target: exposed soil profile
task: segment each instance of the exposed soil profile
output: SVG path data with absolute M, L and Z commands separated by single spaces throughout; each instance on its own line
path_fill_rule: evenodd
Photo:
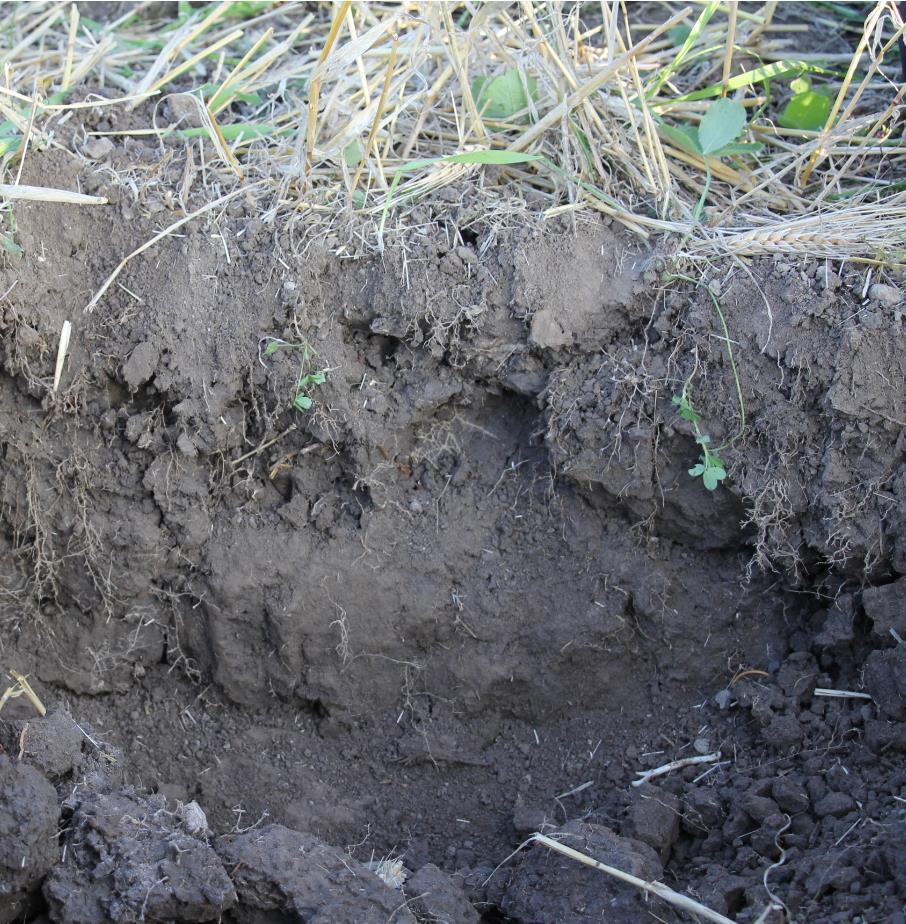
M 743 422 L 724 334 L 707 289 L 669 280 L 668 257 L 606 219 L 532 219 L 515 198 L 465 183 L 412 218 L 421 234 L 387 238 L 382 256 L 364 254 L 353 215 L 277 228 L 261 219 L 252 194 L 185 226 L 130 263 L 91 313 L 83 310 L 121 258 L 174 219 L 150 188 L 140 210 L 106 167 L 158 159 L 157 143 L 130 141 L 83 164 L 53 150 L 29 155 L 22 182 L 105 195 L 112 204 L 95 210 L 42 202 L 16 204 L 17 239 L 24 253 L 0 267 L 0 617 L 3 665 L 25 674 L 50 711 L 41 719 L 24 696 L 7 702 L 0 717 L 0 921 L 517 922 L 691 920 L 674 907 L 535 845 L 509 856 L 536 830 L 645 880 L 660 880 L 736 921 L 903 922 L 906 897 L 906 548 L 904 411 L 906 340 L 897 288 L 870 285 L 863 270 L 779 257 L 724 267 L 705 279 L 725 314 L 744 401 Z M 672 400 L 685 386 L 730 475 L 713 493 L 688 474 L 700 451 Z M 51 389 L 63 321 L 74 324 L 60 388 Z M 686 757 L 698 760 L 635 786 L 639 773 Z

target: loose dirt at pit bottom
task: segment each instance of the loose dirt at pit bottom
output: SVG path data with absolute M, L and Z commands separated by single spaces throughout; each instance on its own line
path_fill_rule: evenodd
M 535 845 L 502 862 L 535 830 L 645 879 L 658 879 L 742 923 L 777 905 L 766 920 L 902 922 L 906 888 L 906 710 L 904 452 L 905 341 L 898 290 L 828 265 L 766 260 L 708 278 L 726 313 L 746 407 L 745 431 L 718 319 L 703 289 L 667 284 L 663 260 L 615 225 L 485 221 L 482 191 L 471 188 L 412 217 L 414 231 L 387 240 L 383 256 L 358 256 L 355 224 L 274 229 L 241 200 L 208 224 L 188 225 L 130 264 L 91 314 L 82 310 L 122 256 L 174 219 L 150 192 L 139 202 L 106 179 L 121 150 L 104 150 L 93 170 L 48 153 L 30 158 L 23 181 L 104 194 L 113 204 L 93 210 L 37 203 L 15 209 L 22 258 L 7 258 L 0 281 L 1 613 L 3 664 L 26 674 L 51 711 L 41 719 L 23 697 L 7 703 L 0 718 L 0 921 L 495 921 L 530 922 L 686 920 L 676 909 Z M 687 383 L 712 444 L 727 443 L 728 479 L 713 494 L 687 474 L 699 451 L 671 401 Z M 60 390 L 50 393 L 59 332 L 68 318 L 74 329 Z M 687 756 L 705 759 L 635 787 L 637 773 Z M 293 408 L 301 372 L 324 372 L 324 383 L 305 386 L 311 409 Z M 129 163 L 160 154 L 130 140 Z

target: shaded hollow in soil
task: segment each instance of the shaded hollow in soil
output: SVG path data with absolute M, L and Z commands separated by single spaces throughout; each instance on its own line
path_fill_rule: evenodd
M 862 280 L 836 277 L 827 267 L 768 260 L 712 279 L 730 327 L 748 422 L 743 434 L 733 375 L 711 300 L 695 287 L 667 286 L 661 259 L 618 228 L 598 221 L 497 230 L 480 222 L 480 200 L 467 197 L 425 217 L 421 233 L 388 242 L 383 255 L 355 258 L 344 234 L 265 225 L 243 203 L 209 224 L 190 225 L 129 265 L 91 314 L 82 310 L 119 259 L 158 229 L 116 189 L 48 154 L 31 159 L 32 182 L 106 194 L 113 205 L 93 210 L 40 203 L 17 206 L 17 235 L 25 254 L 2 266 L 0 317 L 0 609 L 3 665 L 28 674 L 56 718 L 37 721 L 21 697 L 0 715 L 0 817 L 29 844 L 44 830 L 21 800 L 45 807 L 76 840 L 3 891 L 13 917 L 48 912 L 54 921 L 154 920 L 403 920 L 561 921 L 683 919 L 595 872 L 533 847 L 490 874 L 527 835 L 539 829 L 643 878 L 659 878 L 739 921 L 754 920 L 772 900 L 805 920 L 896 920 L 906 898 L 903 862 L 906 726 L 903 607 L 906 548 L 902 406 L 906 339 L 895 309 L 859 298 Z M 385 894 L 376 876 L 364 898 L 329 862 L 296 870 L 292 887 L 267 879 L 278 857 L 318 854 L 363 862 L 399 857 L 417 888 Z M 699 455 L 691 431 L 670 402 L 687 384 L 712 445 L 726 444 L 727 481 L 712 494 L 687 473 Z M 175 842 L 198 890 L 141 900 Z M 83 843 L 116 856 L 126 839 L 143 864 L 129 881 L 104 879 Z M 677 758 L 717 756 L 634 788 L 635 774 Z M 62 321 L 74 323 L 60 390 L 50 391 Z M 195 801 L 220 839 L 193 828 L 176 809 Z M 149 818 L 139 838 L 122 819 Z M 816 687 L 859 694 L 823 698 Z M 76 908 L 80 889 L 98 900 Z

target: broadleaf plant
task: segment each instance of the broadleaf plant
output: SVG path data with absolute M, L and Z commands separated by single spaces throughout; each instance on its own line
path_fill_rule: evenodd
M 672 402 L 677 408 L 680 418 L 692 424 L 695 440 L 701 449 L 700 461 L 687 471 L 689 475 L 696 478 L 700 477 L 705 488 L 710 491 L 714 491 L 727 476 L 726 468 L 717 451 L 710 448 L 711 441 L 710 436 L 702 432 L 700 425 L 701 418 L 695 409 L 688 391 L 688 382 L 681 394 L 673 396 Z
M 724 449 L 731 448 L 746 432 L 746 411 L 742 388 L 733 352 L 727 321 L 718 299 L 713 290 L 703 282 L 681 274 L 675 274 L 667 278 L 685 281 L 705 290 L 711 300 L 722 329 L 726 353 L 736 389 L 739 411 L 739 427 L 735 434 L 716 449 L 712 449 L 710 436 L 705 433 L 701 425 L 701 418 L 691 399 L 691 382 L 695 372 L 684 382 L 681 394 L 673 396 L 672 401 L 681 419 L 691 424 L 695 440 L 701 450 L 699 462 L 687 471 L 690 476 L 702 479 L 703 484 L 707 490 L 714 491 L 727 476 L 726 467 L 720 455 Z
M 719 156 L 724 149 L 739 138 L 746 124 L 747 118 L 745 109 L 742 104 L 734 100 L 723 98 L 716 101 L 709 106 L 698 127 L 697 136 L 700 149 L 703 154 Z
M 778 119 L 779 124 L 783 127 L 792 129 L 818 131 L 822 129 L 826 123 L 831 107 L 831 101 L 829 97 L 822 93 L 811 88 L 811 83 L 807 77 L 801 77 L 791 82 L 790 86 L 794 94 L 788 102 Z
M 706 174 L 706 183 L 693 214 L 696 220 L 701 219 L 712 179 L 709 158 L 741 153 L 750 153 L 761 149 L 761 145 L 751 144 L 741 144 L 737 142 L 746 127 L 747 119 L 745 107 L 737 101 L 725 98 L 717 100 L 711 104 L 697 127 L 685 126 L 679 127 L 662 125 L 665 134 L 676 143 L 703 158 Z
M 524 113 L 538 96 L 537 81 L 533 76 L 518 69 L 512 68 L 495 77 L 479 76 L 472 81 L 471 90 L 477 109 L 485 118 L 493 120 L 508 120 L 520 113 Z
M 307 343 L 292 343 L 276 338 L 269 338 L 263 353 L 264 356 L 271 356 L 281 349 L 303 350 L 299 374 L 294 392 L 292 406 L 301 413 L 312 409 L 314 401 L 310 394 L 312 389 L 325 384 L 327 377 L 327 369 L 307 371 L 313 352 Z

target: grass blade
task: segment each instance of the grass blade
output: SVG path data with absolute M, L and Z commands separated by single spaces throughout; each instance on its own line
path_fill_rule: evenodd
M 809 62 L 798 60 L 784 60 L 761 66 L 730 78 L 727 83 L 728 93 L 743 88 L 751 87 L 758 83 L 771 80 L 781 80 L 800 76 L 806 73 L 834 76 L 836 72 L 821 67 Z M 660 107 L 665 107 L 676 104 L 701 100 L 721 96 L 723 89 L 723 83 L 715 83 L 701 89 L 668 100 L 658 101 L 651 104 Z
M 646 97 L 650 100 L 680 67 L 699 38 L 710 20 L 719 7 L 719 0 L 709 0 L 702 11 L 683 44 L 671 63 L 659 73 L 646 93 Z

